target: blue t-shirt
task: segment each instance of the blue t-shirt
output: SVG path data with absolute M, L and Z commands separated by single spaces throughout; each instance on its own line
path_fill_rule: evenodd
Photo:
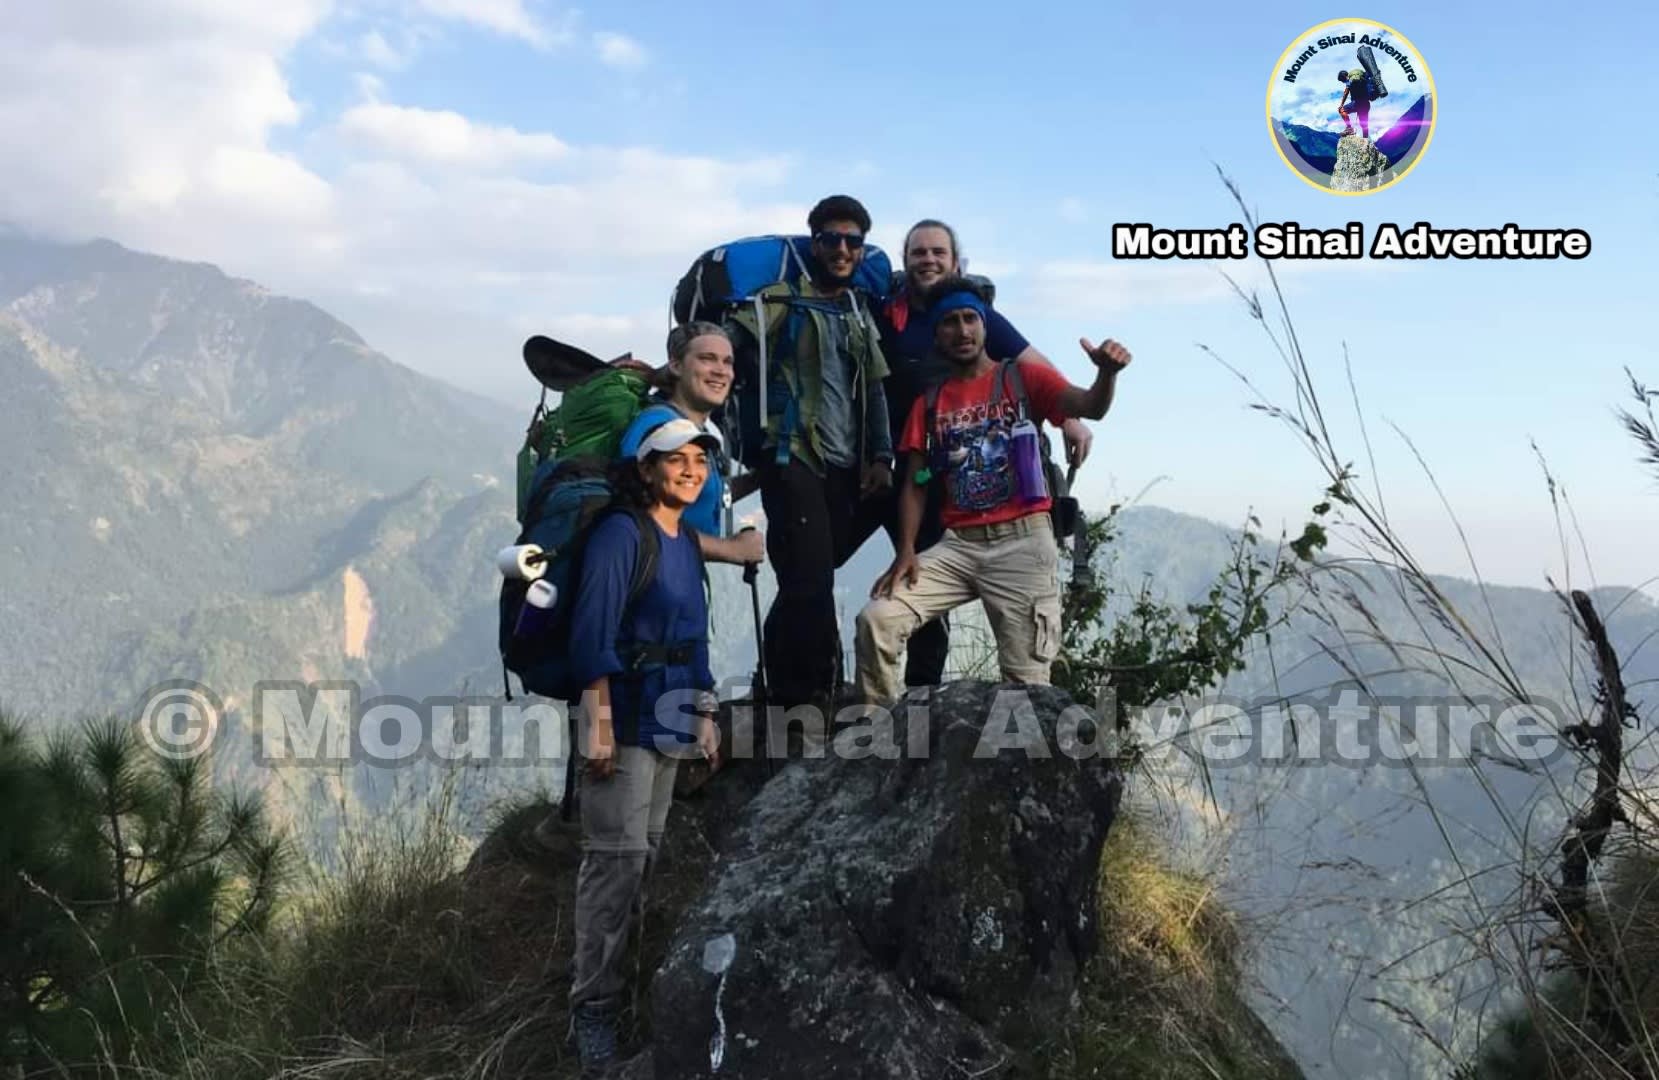
M 571 613 L 570 662 L 576 685 L 584 688 L 601 676 L 609 676 L 613 723 L 619 742 L 650 747 L 659 735 L 683 743 L 694 741 L 695 714 L 688 703 L 665 702 L 658 716 L 659 698 L 674 691 L 713 690 L 715 683 L 708 663 L 708 610 L 700 555 L 692 532 L 684 527 L 672 538 L 651 521 L 659 536 L 660 554 L 656 575 L 629 611 L 624 610 L 639 546 L 639 527 L 632 515 L 618 513 L 605 516 L 590 533 Z M 647 667 L 641 678 L 617 678 L 625 669 L 623 660 L 631 643 L 673 644 L 695 642 L 689 663 Z
M 903 331 L 894 326 L 894 307 L 908 303 L 902 293 L 880 310 L 878 320 L 883 351 L 889 362 L 890 374 L 884 384 L 893 434 L 893 445 L 897 447 L 914 402 L 932 386 L 942 382 L 951 372 L 949 361 L 935 354 L 932 322 L 927 312 L 909 309 Z M 1029 347 L 1029 341 L 1000 313 L 991 307 L 986 318 L 986 350 L 992 361 L 1015 359 Z
M 683 519 L 699 532 L 711 536 L 723 536 L 723 512 L 725 508 L 725 486 L 723 474 L 726 467 L 726 455 L 721 451 L 710 456 L 707 479 L 695 503 L 685 510 Z M 640 443 L 652 429 L 669 420 L 684 416 L 673 404 L 663 403 L 649 406 L 640 412 L 625 431 L 621 444 L 623 457 L 633 457 Z M 702 430 L 720 439 L 722 447 L 726 444 L 718 424 L 711 421 L 701 425 Z

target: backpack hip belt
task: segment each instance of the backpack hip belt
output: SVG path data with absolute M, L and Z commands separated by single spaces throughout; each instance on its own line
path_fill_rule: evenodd
M 682 666 L 689 665 L 695 658 L 697 647 L 704 642 L 702 638 L 670 643 L 638 643 L 627 646 L 620 650 L 624 665 L 624 674 L 630 676 L 641 676 L 650 671 L 661 667 Z

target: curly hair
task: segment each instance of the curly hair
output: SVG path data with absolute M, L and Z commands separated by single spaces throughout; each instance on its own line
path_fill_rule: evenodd
M 662 454 L 653 450 L 642 463 L 632 458 L 622 458 L 613 462 L 608 471 L 608 478 L 613 494 L 613 504 L 632 510 L 648 510 L 656 504 L 656 496 L 641 474 L 640 463 L 653 467 Z
M 872 223 L 869 213 L 859 201 L 847 195 L 833 195 L 820 200 L 810 212 L 807 221 L 809 232 L 816 234 L 830 221 L 842 220 L 851 221 L 857 225 L 861 233 L 868 234 Z
M 643 470 L 652 470 L 665 455 L 663 451 L 651 451 L 641 462 L 631 458 L 621 458 L 612 462 L 607 470 L 607 478 L 612 490 L 612 500 L 615 505 L 635 510 L 648 510 L 658 504 L 658 498 L 647 481 L 641 474 Z

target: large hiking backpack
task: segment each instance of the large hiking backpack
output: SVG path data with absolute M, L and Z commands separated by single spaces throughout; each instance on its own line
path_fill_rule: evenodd
M 799 296 L 799 283 L 809 277 L 810 237 L 773 235 L 741 239 L 706 251 L 695 261 L 675 288 L 671 308 L 676 323 L 703 320 L 723 325 L 732 341 L 734 352 L 734 387 L 719 418 L 733 437 L 732 457 L 751 468 L 759 467 L 768 419 L 777 416 L 784 432 L 793 429 L 795 402 L 782 370 L 794 361 L 795 345 L 809 310 L 840 311 L 839 302 Z M 879 247 L 869 243 L 851 284 L 851 304 L 869 310 L 886 299 L 892 274 L 889 258 Z M 757 330 L 753 333 L 733 316 L 745 309 L 752 311 Z M 788 287 L 782 295 L 761 295 L 777 284 Z
M 541 578 L 555 590 L 551 614 L 540 632 L 529 636 L 515 633 L 532 583 L 508 577 L 500 592 L 498 642 L 505 670 L 517 674 L 525 691 L 574 703 L 583 688 L 572 683 L 568 660 L 571 614 L 589 534 L 604 514 L 632 512 L 614 507 L 612 487 L 606 473 L 610 463 L 585 458 L 552 465 L 532 492 L 526 523 L 517 538 L 517 544 L 535 544 L 544 552 L 544 572 Z M 630 607 L 655 576 L 660 551 L 656 528 L 641 520 L 639 549 L 631 579 L 627 602 Z
M 546 407 L 546 388 L 529 424 L 517 464 L 517 508 L 520 525 L 528 523 L 526 512 L 529 496 L 538 476 L 551 470 L 551 462 L 588 458 L 608 462 L 618 455 L 621 438 L 628 425 L 649 402 L 653 382 L 648 370 L 626 364 L 611 364 L 564 391 L 556 408 Z
M 982 293 L 986 306 L 993 306 L 995 302 L 996 288 L 994 281 L 988 276 L 964 272 L 959 275 L 962 279 L 976 285 Z M 890 276 L 888 291 L 889 298 L 896 298 L 906 282 L 906 276 L 903 270 L 895 269 Z
M 1045 479 L 1051 501 L 1050 516 L 1056 541 L 1061 544 L 1079 530 L 1080 510 L 1077 500 L 1069 495 L 1069 475 L 1054 461 L 1051 438 L 1046 430 L 1041 432 L 1041 452 Z M 936 383 L 924 393 L 924 453 L 929 483 L 935 477 L 942 478 L 948 467 L 942 448 L 936 445 L 937 430 L 937 404 L 943 383 Z M 1018 361 L 1010 359 L 998 362 L 989 401 L 994 406 L 1005 398 L 1005 389 L 1011 389 L 1016 409 L 1016 422 L 1030 419 L 1030 407 Z
M 588 370 L 549 375 L 546 355 L 556 349 L 578 355 L 581 351 L 543 338 L 533 338 L 525 345 L 525 361 L 544 387 L 518 456 L 517 515 L 521 528 L 515 544 L 535 544 L 543 550 L 544 578 L 556 591 L 547 629 L 530 639 L 514 636 L 531 583 L 507 577 L 500 592 L 498 642 L 505 672 L 517 673 L 526 691 L 567 700 L 572 692 L 565 677 L 562 634 L 568 631 L 568 602 L 572 599 L 582 542 L 600 514 L 613 504 L 608 473 L 629 423 L 648 405 L 652 382 L 649 368 L 625 356 L 609 365 L 586 356 Z M 654 576 L 656 531 L 642 529 L 642 555 L 634 583 L 641 588 Z M 562 391 L 557 408 L 547 407 L 547 389 Z
M 1371 47 L 1363 44 L 1357 49 L 1356 56 L 1362 66 L 1365 78 L 1365 89 L 1368 101 L 1376 101 L 1386 97 L 1388 93 L 1382 79 L 1381 72 L 1375 60 Z

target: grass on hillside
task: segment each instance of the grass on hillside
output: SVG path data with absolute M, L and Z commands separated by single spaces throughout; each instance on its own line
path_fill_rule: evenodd
M 1217 881 L 1207 874 L 1174 868 L 1151 822 L 1125 809 L 1114 823 L 1103 852 L 1100 870 L 1102 950 L 1082 986 L 1081 1023 L 1047 1073 L 1053 1079 L 1157 1076 L 1163 1080 L 1262 1080 L 1301 1075 L 1244 999 L 1245 940 L 1237 919 L 1217 895 Z
M 214 1000 L 204 1004 L 166 1074 L 194 1078 L 341 1077 L 353 1080 L 410 1080 L 441 1075 L 469 1080 L 560 1080 L 578 1074 L 565 1042 L 571 906 L 578 855 L 573 832 L 566 851 L 545 853 L 529 837 L 548 806 L 532 802 L 507 813 L 462 873 L 449 834 L 429 824 L 420 836 L 352 863 L 315 898 L 281 941 L 263 954 L 226 962 Z M 1128 1076 L 1239 1080 L 1299 1076 L 1242 999 L 1240 930 L 1216 895 L 1213 881 L 1169 868 L 1150 826 L 1125 814 L 1114 826 L 1101 861 L 1101 950 L 1081 990 L 1079 1023 L 1017 1075 L 1057 1079 Z M 699 893 L 709 859 L 684 832 L 692 815 L 676 814 L 682 833 L 658 879 L 643 941 L 636 949 L 637 998 L 625 1021 L 627 1043 L 640 1046 L 649 1028 L 645 977 L 665 952 L 676 913 Z
M 439 1076 L 471 1080 L 560 1080 L 578 1073 L 565 1041 L 574 879 L 580 856 L 576 825 L 562 829 L 559 850 L 544 850 L 531 837 L 550 804 L 531 800 L 503 812 L 485 844 L 468 855 L 454 825 L 455 804 L 439 795 L 423 817 L 384 829 L 361 821 L 342 845 L 337 870 L 287 902 L 284 916 L 265 934 L 228 944 L 207 956 L 207 975 L 165 1009 L 169 1018 L 132 1061 L 63 1062 L 52 1075 L 236 1080 L 271 1077 L 409 1080 Z M 1171 869 L 1153 829 L 1125 812 L 1114 825 L 1100 863 L 1101 950 L 1080 989 L 1078 1022 L 1048 1046 L 1025 1047 L 1030 1059 L 1008 1075 L 1049 1078 L 1128 1076 L 1256 1078 L 1299 1075 L 1290 1064 L 1268 1055 L 1275 1044 L 1240 995 L 1240 935 L 1208 879 Z M 669 945 L 678 914 L 701 893 L 713 854 L 699 834 L 701 816 L 677 805 L 634 962 L 635 1001 L 624 1017 L 626 1043 L 641 1046 L 649 1033 L 648 979 Z

